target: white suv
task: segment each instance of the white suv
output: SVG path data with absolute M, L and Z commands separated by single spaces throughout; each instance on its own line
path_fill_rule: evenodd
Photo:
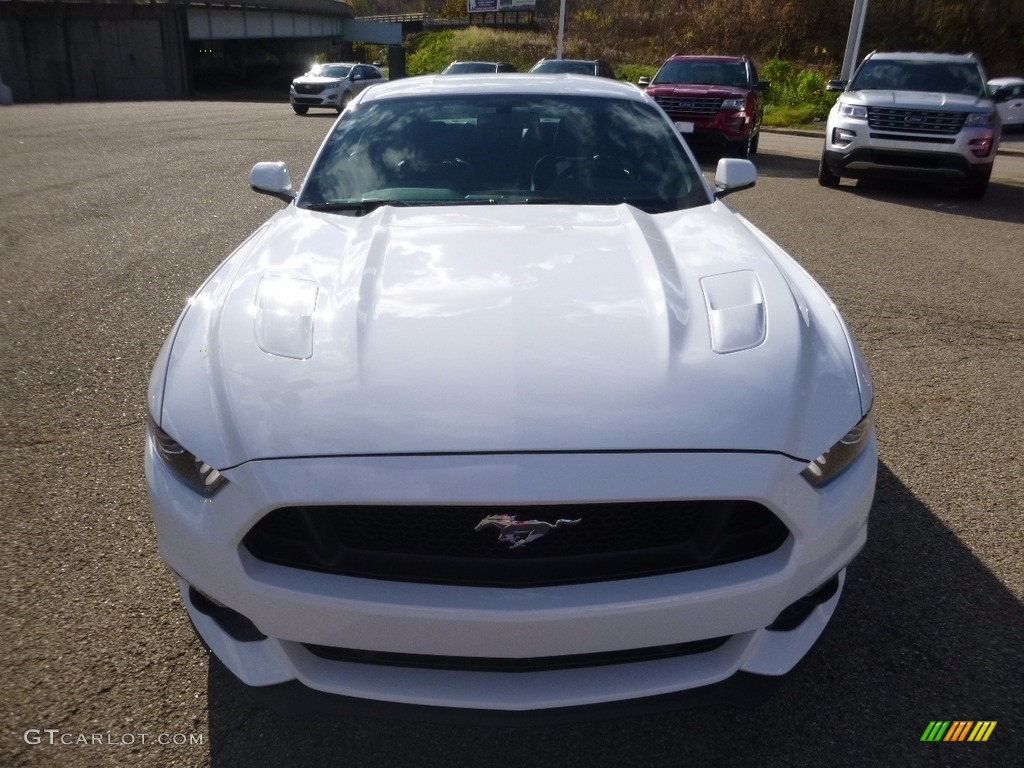
M 340 113 L 359 92 L 373 85 L 386 82 L 386 78 L 377 67 L 365 64 L 351 63 L 326 63 L 316 65 L 307 73 L 293 80 L 290 89 L 290 103 L 296 114 L 305 115 L 311 107 L 317 108 L 321 107 L 334 109 Z
M 829 91 L 843 91 L 828 118 L 824 147 L 818 177 L 821 186 L 838 187 L 842 176 L 857 178 L 867 176 L 944 179 L 956 183 L 967 197 L 981 198 L 986 190 L 1001 134 L 1001 124 L 987 90 L 984 72 L 977 56 L 929 53 L 874 53 L 865 58 L 849 83 L 833 80 L 828 84 Z

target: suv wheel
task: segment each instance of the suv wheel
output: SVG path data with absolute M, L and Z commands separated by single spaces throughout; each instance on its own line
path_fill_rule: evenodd
M 728 153 L 729 156 L 737 158 L 746 159 L 756 151 L 752 138 L 748 137 L 745 142 L 734 144 L 730 149 Z
M 303 115 L 307 114 L 308 110 L 308 106 L 302 105 L 293 104 L 292 107 L 295 113 L 299 115 Z
M 759 131 L 753 138 L 750 144 L 748 152 L 749 155 L 753 155 L 758 152 L 759 142 Z
M 819 164 L 818 175 L 819 184 L 824 187 L 834 188 L 839 186 L 841 180 L 840 176 L 833 173 L 827 163 L 823 154 Z
M 983 172 L 970 176 L 961 188 L 961 195 L 970 199 L 981 199 L 984 195 L 987 189 L 991 172 L 991 166 L 988 166 Z
M 349 92 L 345 92 L 342 97 L 337 108 L 337 112 L 340 113 L 344 110 L 353 99 L 353 95 Z

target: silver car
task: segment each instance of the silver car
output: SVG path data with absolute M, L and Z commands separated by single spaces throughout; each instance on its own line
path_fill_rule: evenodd
M 311 107 L 335 109 L 340 113 L 359 92 L 373 85 L 388 81 L 376 66 L 356 63 L 326 63 L 316 65 L 308 72 L 292 82 L 290 89 L 290 103 L 296 114 L 305 115 Z

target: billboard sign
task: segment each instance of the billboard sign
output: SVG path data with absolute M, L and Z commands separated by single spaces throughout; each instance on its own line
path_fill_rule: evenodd
M 504 11 L 534 11 L 537 0 L 467 0 L 468 13 L 474 13 Z

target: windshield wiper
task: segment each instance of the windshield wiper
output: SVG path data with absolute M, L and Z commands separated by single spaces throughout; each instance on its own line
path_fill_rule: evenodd
M 355 212 L 359 214 L 365 214 L 383 206 L 406 207 L 411 203 L 402 200 L 392 199 L 376 198 L 372 199 L 336 201 L 309 204 L 303 207 L 309 210 L 320 212 Z M 416 201 L 418 205 L 424 201 Z

